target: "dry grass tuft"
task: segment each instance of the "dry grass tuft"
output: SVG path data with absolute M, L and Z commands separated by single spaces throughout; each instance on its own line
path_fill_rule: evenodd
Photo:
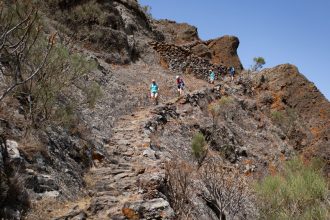
M 28 212 L 25 219 L 28 220 L 39 220 L 52 219 L 56 217 L 63 216 L 70 212 L 73 208 L 78 206 L 78 209 L 82 209 L 83 210 L 87 209 L 87 208 L 90 203 L 91 198 L 89 197 L 83 197 L 76 201 L 62 201 L 58 199 L 54 198 L 45 198 L 41 200 L 33 202 L 31 210 Z

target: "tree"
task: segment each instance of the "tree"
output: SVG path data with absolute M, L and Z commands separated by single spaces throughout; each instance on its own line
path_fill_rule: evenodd
M 254 61 L 254 65 L 252 67 L 252 71 L 257 71 L 261 69 L 265 63 L 266 63 L 264 58 L 262 57 L 254 57 L 253 60 Z
M 257 196 L 256 205 L 259 209 L 260 220 L 261 219 L 329 219 L 330 215 L 329 191 L 327 183 L 321 172 L 322 164 L 320 161 L 314 160 L 307 164 L 299 158 L 295 158 L 292 160 L 287 162 L 281 172 L 275 175 L 266 177 L 256 185 L 256 194 Z
M 32 1 L 13 1 L 13 2 L 0 5 L 0 90 L 0 102 L 4 101 L 4 98 L 11 94 L 21 102 L 25 117 L 31 120 L 31 125 L 38 125 L 47 120 L 69 123 L 73 118 L 75 98 L 69 88 L 75 85 L 78 89 L 78 81 L 86 74 L 96 67 L 95 62 L 87 60 L 82 56 L 69 50 L 67 45 L 60 42 L 56 42 L 56 33 L 47 35 L 43 29 L 43 19 L 38 11 Z M 98 86 L 93 84 L 92 89 L 81 88 L 87 97 L 87 101 L 92 108 L 95 103 L 96 99 L 100 97 L 101 92 Z
M 41 29 L 41 25 L 39 22 L 39 15 L 37 10 L 24 4 L 17 3 L 9 6 L 5 5 L 2 2 L 0 13 L 0 30 L 1 34 L 0 38 L 1 72 L 2 78 L 4 81 L 5 87 L 0 94 L 0 102 L 10 93 L 20 86 L 26 86 L 26 84 L 39 74 L 46 63 L 49 54 L 54 44 L 55 34 L 51 35 L 48 41 L 44 46 L 42 50 L 39 51 L 39 60 L 35 62 L 31 62 L 30 56 L 32 51 L 40 37 Z

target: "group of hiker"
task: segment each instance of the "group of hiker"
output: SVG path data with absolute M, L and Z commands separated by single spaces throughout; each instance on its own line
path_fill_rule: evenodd
M 150 98 L 154 100 L 157 105 L 158 100 L 158 96 L 159 88 L 157 83 L 156 83 L 155 79 L 152 79 L 152 82 L 150 86 Z M 185 84 L 182 78 L 183 77 L 181 77 L 177 75 L 176 77 L 176 81 L 178 96 L 183 97 Z M 214 84 L 216 78 L 216 74 L 214 70 L 210 68 L 209 73 L 209 82 L 210 84 Z M 234 79 L 235 70 L 234 67 L 230 67 L 229 70 L 231 81 Z
M 216 76 L 215 71 L 212 69 L 210 69 L 209 72 L 209 83 L 214 84 L 214 83 Z M 229 74 L 230 74 L 231 81 L 233 81 L 235 72 L 235 68 L 232 66 L 227 70 L 229 70 Z
M 158 94 L 159 89 L 158 85 L 155 80 L 156 79 L 152 79 L 152 82 L 150 86 L 150 97 L 156 101 L 156 105 L 157 104 Z M 184 91 L 184 88 L 185 84 L 183 80 L 180 76 L 176 76 L 177 91 L 179 96 L 182 96 Z

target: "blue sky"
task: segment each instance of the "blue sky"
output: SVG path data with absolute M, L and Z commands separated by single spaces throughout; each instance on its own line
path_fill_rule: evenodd
M 301 73 L 305 75 L 310 81 L 314 82 L 321 92 L 330 100 L 330 73 L 328 64 L 330 64 L 330 0 L 216 0 L 140 0 L 140 4 L 152 6 L 151 12 L 154 18 L 158 19 L 165 18 L 179 22 L 185 22 L 197 27 L 201 39 L 206 40 L 219 37 L 225 35 L 236 35 L 240 40 L 240 45 L 238 51 L 242 64 L 245 68 L 249 68 L 253 62 L 253 57 L 258 56 L 264 57 L 266 61 L 265 67 L 272 67 L 279 64 L 288 63 L 296 65 Z

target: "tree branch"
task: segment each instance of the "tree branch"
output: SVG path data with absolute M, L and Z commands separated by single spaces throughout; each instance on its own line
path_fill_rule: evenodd
M 16 81 L 13 85 L 6 89 L 0 97 L 0 103 L 4 98 L 5 96 L 18 86 L 24 84 L 30 80 L 39 73 L 39 72 L 43 67 L 47 60 L 49 54 L 53 46 L 52 44 L 49 44 L 49 48 L 48 48 L 45 56 L 43 60 L 39 66 L 29 77 L 22 81 L 14 80 Z M 17 70 L 16 72 L 18 72 Z

